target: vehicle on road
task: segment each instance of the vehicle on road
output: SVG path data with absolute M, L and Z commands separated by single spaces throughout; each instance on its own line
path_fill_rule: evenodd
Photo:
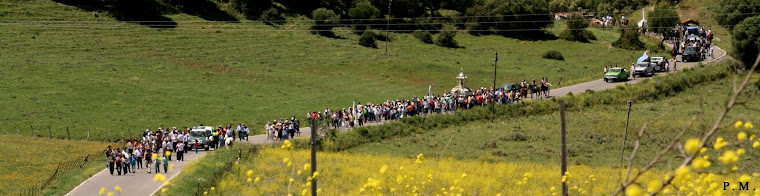
M 655 71 L 659 72 L 663 72 L 667 71 L 665 66 L 666 62 L 665 58 L 663 57 L 651 57 L 650 62 L 654 64 L 655 66 Z
M 213 127 L 205 126 L 200 126 L 196 127 L 193 127 L 190 132 L 190 137 L 188 140 L 189 144 L 186 145 L 191 146 L 193 146 L 195 141 L 197 140 L 198 142 L 198 148 L 200 149 L 204 149 L 208 151 L 210 146 L 209 137 L 210 136 L 212 135 Z
M 623 68 L 612 68 L 606 72 L 604 76 L 604 81 L 607 82 L 611 82 L 627 80 L 629 77 L 631 73 L 627 70 Z
M 702 61 L 700 53 L 699 55 L 700 50 L 699 47 L 693 46 L 689 46 L 691 47 L 687 47 L 682 54 L 681 60 L 682 62 L 697 61 Z
M 520 89 L 519 88 L 519 86 L 517 84 L 513 83 L 507 83 L 509 84 L 504 84 L 499 87 L 505 91 L 516 90 Z
M 649 62 L 640 62 L 635 65 L 634 71 L 633 71 L 635 75 L 647 76 L 651 76 L 655 75 L 655 69 L 654 71 L 655 66 L 653 63 Z

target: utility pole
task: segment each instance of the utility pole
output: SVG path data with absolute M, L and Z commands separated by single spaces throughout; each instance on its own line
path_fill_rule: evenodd
M 565 111 L 564 100 L 560 99 L 559 103 L 561 126 L 561 176 L 565 176 L 565 175 L 567 171 L 567 161 L 566 156 L 567 158 L 566 141 L 566 130 L 565 115 Z M 567 184 L 566 182 L 562 182 L 562 194 L 563 196 L 567 196 L 568 194 L 568 189 Z
M 317 171 L 316 144 L 317 131 L 318 127 L 316 124 L 316 117 L 312 116 L 310 120 L 311 128 L 311 136 L 310 140 L 311 150 L 311 173 L 313 177 L 315 175 L 313 174 Z M 316 178 L 312 178 L 311 189 L 312 196 L 316 196 L 317 194 L 317 180 Z
M 496 89 L 496 78 L 497 72 L 496 74 L 497 68 L 498 56 L 498 52 L 495 53 L 494 72 L 494 76 L 492 90 L 493 88 L 491 104 L 492 106 L 492 113 L 491 118 L 492 124 L 494 121 L 495 105 L 496 93 L 495 95 Z
M 622 169 L 624 157 L 625 145 L 627 138 L 628 127 L 629 125 L 630 113 L 632 105 L 632 101 L 630 100 L 628 101 L 629 105 L 626 124 L 625 130 L 624 141 L 622 148 L 621 146 L 621 160 L 620 165 Z
M 385 54 L 387 54 L 388 50 L 388 43 L 390 39 L 389 38 L 389 30 L 390 32 L 389 25 L 391 17 L 391 6 L 392 0 L 389 0 L 388 9 L 387 22 L 385 44 Z

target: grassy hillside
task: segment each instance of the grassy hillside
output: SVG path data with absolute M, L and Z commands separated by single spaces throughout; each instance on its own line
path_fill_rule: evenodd
M 182 127 L 200 124 L 225 124 L 245 122 L 258 130 L 264 121 L 296 115 L 300 118 L 307 110 L 351 105 L 351 101 L 381 101 L 427 94 L 427 85 L 433 85 L 433 92 L 440 93 L 454 86 L 454 78 L 461 68 L 466 72 L 471 87 L 491 86 L 494 52 L 499 52 L 498 84 L 546 77 L 555 82 L 562 76 L 562 86 L 598 79 L 602 65 L 625 64 L 642 52 L 619 50 L 608 45 L 618 37 L 615 32 L 593 31 L 600 39 L 590 43 L 576 43 L 559 40 L 525 41 L 495 36 L 478 37 L 460 33 L 456 38 L 463 48 L 451 49 L 424 44 L 407 34 L 392 34 L 394 41 L 389 44 L 388 54 L 384 54 L 384 43 L 380 42 L 380 50 L 358 46 L 358 35 L 343 31 L 338 32 L 340 39 L 326 38 L 306 32 L 309 21 L 293 21 L 276 28 L 256 22 L 209 22 L 195 16 L 184 14 L 166 15 L 178 24 L 174 29 L 157 29 L 135 24 L 118 22 L 98 12 L 84 10 L 46 0 L 0 2 L 0 19 L 6 20 L 0 28 L 4 34 L 0 41 L 0 98 L 7 101 L 0 103 L 0 118 L 9 129 L 25 129 L 30 126 L 51 126 L 55 136 L 64 136 L 65 127 L 70 127 L 74 138 L 85 138 L 89 129 L 92 138 L 108 139 L 108 129 L 116 136 L 161 125 Z M 539 58 L 547 50 L 559 50 L 567 60 L 558 61 Z
M 60 171 L 55 179 L 42 193 L 37 192 L 32 195 L 63 195 L 83 181 L 103 169 L 106 164 L 104 157 L 100 152 L 109 144 L 100 142 L 73 140 L 61 140 L 55 139 L 23 137 L 3 135 L 0 138 L 0 154 L 3 160 L 0 164 L 0 183 L 0 195 L 17 195 L 28 189 L 39 185 L 50 178 L 61 165 Z M 78 168 L 87 155 L 91 155 L 83 168 Z M 62 165 L 59 163 L 67 163 Z
M 437 156 L 441 155 L 463 159 L 470 159 L 503 162 L 543 163 L 549 160 L 556 160 L 560 149 L 560 123 L 559 111 L 546 115 L 530 115 L 522 117 L 497 119 L 496 124 L 486 120 L 455 127 L 432 131 L 365 144 L 348 150 L 352 153 L 408 157 L 421 153 Z M 633 104 L 626 151 L 630 152 L 633 147 L 634 132 L 638 131 L 644 124 L 648 123 L 647 134 L 640 153 L 640 157 L 652 157 L 670 141 L 681 130 L 687 127 L 693 116 L 697 118 L 695 126 L 690 128 L 686 137 L 694 137 L 700 133 L 702 126 L 711 126 L 715 118 L 722 108 L 732 88 L 731 83 L 733 76 L 725 79 L 696 87 L 670 97 L 654 100 L 642 100 Z M 619 166 L 626 122 L 627 104 L 616 105 L 600 105 L 566 113 L 569 162 L 573 164 L 597 166 Z M 759 111 L 737 106 L 727 117 L 723 125 L 728 126 L 736 120 L 758 122 Z M 756 87 L 749 87 L 748 95 L 741 98 L 751 107 L 760 105 L 757 100 L 760 96 Z M 738 131 L 734 129 L 723 129 L 717 136 L 731 139 L 735 138 Z M 744 162 L 742 167 L 753 171 L 759 169 L 755 163 Z M 747 159 L 760 158 L 760 151 L 747 152 Z M 668 162 L 660 167 L 672 167 L 676 162 Z M 639 163 L 644 163 L 648 158 L 638 159 Z

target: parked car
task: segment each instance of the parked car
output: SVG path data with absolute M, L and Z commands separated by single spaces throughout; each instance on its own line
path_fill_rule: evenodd
M 509 84 L 504 84 L 499 87 L 505 91 L 515 90 L 519 89 L 519 86 L 517 84 L 513 83 L 507 83 Z
M 660 72 L 662 72 L 667 71 L 665 67 L 666 61 L 664 57 L 651 57 L 650 62 L 654 64 L 655 64 L 655 71 Z
M 653 76 L 655 73 L 654 67 L 655 67 L 653 63 L 649 62 L 640 62 L 635 65 L 634 72 L 635 75 L 649 76 Z
M 701 58 L 700 51 L 699 47 L 693 46 L 691 46 L 686 48 L 682 54 L 682 62 L 695 61 L 699 61 L 703 60 Z
M 628 79 L 630 75 L 630 71 L 627 70 L 623 68 L 612 68 L 606 72 L 604 76 L 604 81 L 607 82 L 612 82 L 626 80 Z
M 189 143 L 188 146 L 192 146 L 197 139 L 198 143 L 198 148 L 200 149 L 204 149 L 208 152 L 210 144 L 209 141 L 209 136 L 211 136 L 212 135 L 213 127 L 205 126 L 200 126 L 198 127 L 193 127 L 190 132 L 190 137 L 188 140 Z

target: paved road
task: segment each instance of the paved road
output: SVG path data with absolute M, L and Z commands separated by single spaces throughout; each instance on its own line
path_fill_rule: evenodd
M 113 192 L 114 186 L 119 185 L 123 191 L 121 195 L 128 196 L 136 195 L 134 196 L 152 195 L 160 189 L 162 184 L 153 180 L 155 174 L 148 174 L 146 169 L 138 170 L 137 173 L 126 176 L 111 176 L 107 168 L 84 182 L 67 194 L 77 196 L 96 195 L 101 188 L 104 187 Z M 649 78 L 638 78 L 621 83 L 606 83 L 602 79 L 560 88 L 551 91 L 552 96 L 564 96 L 571 92 L 574 94 L 582 93 L 589 89 L 594 91 L 614 88 L 619 85 L 636 83 Z M 186 155 L 185 161 L 171 161 L 175 166 L 172 172 L 165 173 L 167 180 L 172 178 L 182 171 L 182 168 L 188 163 L 193 161 L 206 154 L 204 151 L 197 154 L 191 152 Z M 266 140 L 266 135 L 256 135 L 249 137 L 249 140 L 244 142 L 259 144 L 266 144 L 278 142 L 271 140 Z M 714 51 L 715 59 L 709 59 L 702 62 L 703 64 L 714 61 L 721 60 L 725 55 L 726 52 L 717 47 Z M 311 133 L 310 128 L 306 127 L 301 129 L 301 135 L 295 137 L 309 137 Z M 691 67 L 696 66 L 696 62 L 688 63 L 678 62 L 678 68 Z M 376 125 L 382 123 L 373 123 L 368 126 Z M 667 73 L 660 73 L 657 75 L 662 75 Z M 347 129 L 341 129 L 342 132 Z

